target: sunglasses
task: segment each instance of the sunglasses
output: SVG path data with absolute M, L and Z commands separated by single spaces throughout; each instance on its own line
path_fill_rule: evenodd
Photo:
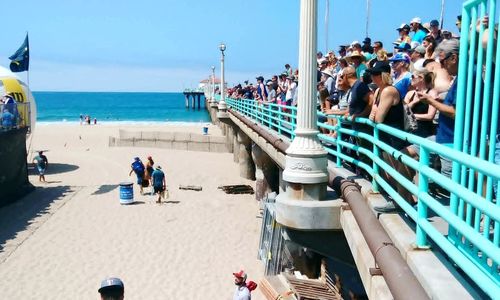
M 423 79 L 423 77 L 421 76 L 412 75 L 411 78 L 414 79 L 418 79 L 416 78 Z

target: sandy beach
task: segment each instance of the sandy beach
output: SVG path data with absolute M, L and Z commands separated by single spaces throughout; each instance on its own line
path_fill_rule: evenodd
M 234 288 L 232 273 L 243 267 L 256 283 L 263 275 L 263 265 L 256 259 L 261 221 L 258 204 L 252 195 L 228 195 L 216 188 L 221 185 L 254 183 L 239 177 L 238 165 L 234 163 L 230 153 L 210 153 L 151 148 L 108 147 L 108 136 L 117 136 L 119 129 L 151 131 L 186 131 L 201 133 L 201 125 L 186 126 L 168 125 L 109 125 L 81 126 L 77 124 L 38 125 L 31 146 L 31 150 L 47 150 L 49 165 L 46 177 L 48 184 L 39 183 L 34 170 L 30 169 L 30 181 L 36 186 L 36 190 L 16 203 L 0 209 L 0 299 L 99 299 L 97 290 L 102 279 L 108 276 L 118 276 L 125 282 L 125 299 L 232 299 Z M 135 180 L 128 176 L 133 156 L 140 156 L 144 161 L 149 154 L 165 171 L 170 198 L 162 205 L 155 204 L 156 196 L 141 196 L 135 184 L 134 189 L 136 205 L 119 205 L 119 182 Z M 198 185 L 204 187 L 202 192 L 179 190 L 179 185 Z M 220 135 L 219 129 L 213 125 L 209 129 L 210 134 Z M 252 299 L 262 299 L 261 293 L 257 290 L 252 293 Z

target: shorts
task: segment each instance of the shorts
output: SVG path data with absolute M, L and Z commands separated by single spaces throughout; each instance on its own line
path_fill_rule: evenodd
M 441 164 L 441 174 L 445 175 L 447 177 L 451 178 L 452 174 L 452 161 L 442 156 L 439 156 L 439 157 Z M 408 147 L 409 148 L 413 149 L 420 157 L 420 146 L 415 144 L 413 144 Z M 426 139 L 433 142 L 436 142 L 436 137 L 437 136 L 433 135 L 426 138 Z
M 162 186 L 154 186 L 154 193 L 160 193 L 164 192 L 165 188 Z
M 45 167 L 43 167 L 37 166 L 39 174 L 40 175 L 44 175 L 45 171 Z
M 142 185 L 143 177 L 144 177 L 144 173 L 136 173 L 137 179 L 137 184 Z

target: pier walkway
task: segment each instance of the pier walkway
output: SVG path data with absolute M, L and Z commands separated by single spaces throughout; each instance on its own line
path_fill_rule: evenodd
M 400 208 L 399 214 L 375 214 L 392 241 L 380 247 L 395 246 L 429 297 L 435 299 L 500 298 L 500 203 L 495 189 L 500 177 L 500 165 L 494 162 L 497 143 L 492 137 L 497 137 L 500 102 L 500 68 L 494 68 L 500 64 L 500 45 L 491 29 L 487 45 L 481 39 L 485 31 L 482 26 L 477 32 L 466 30 L 462 32 L 460 48 L 454 143 L 449 145 L 437 143 L 394 128 L 362 118 L 354 120 L 343 117 L 325 115 L 309 108 L 316 106 L 316 99 L 304 99 L 310 106 L 301 105 L 294 107 L 241 99 L 223 98 L 207 94 L 207 106 L 214 121 L 220 124 L 226 134 L 228 146 L 235 154 L 235 159 L 240 165 L 240 176 L 256 179 L 257 199 L 270 202 L 267 193 L 271 191 L 278 194 L 276 202 L 271 205 L 272 227 L 279 226 L 281 234 L 320 253 L 332 252 L 321 247 L 331 243 L 323 233 L 327 231 L 342 231 L 346 238 L 367 295 L 375 300 L 394 297 L 389 277 L 376 275 L 376 252 L 371 254 L 367 247 L 367 234 L 360 229 L 351 209 L 329 188 L 325 196 L 304 186 L 314 186 L 316 182 L 294 181 L 288 169 L 305 174 L 316 169 L 313 159 L 310 164 L 300 163 L 289 148 L 297 137 L 297 129 L 306 123 L 303 116 L 313 118 L 320 133 L 316 132 L 323 150 L 327 152 L 329 185 L 335 176 L 354 178 L 361 186 L 361 192 L 370 207 L 394 200 Z M 495 27 L 495 1 L 465 1 L 461 28 L 468 28 L 486 15 L 490 15 L 489 28 Z M 271 275 L 286 272 L 287 266 L 283 264 L 283 245 L 265 247 L 266 272 Z M 380 138 L 384 134 L 420 147 L 420 156 L 417 160 L 385 143 Z M 453 162 L 451 178 L 443 175 L 432 163 L 438 155 Z M 363 124 L 372 129 L 370 134 L 353 129 L 352 123 Z M 273 163 L 279 175 L 278 183 L 272 182 L 269 169 Z M 417 173 L 416 180 L 403 174 L 400 165 Z M 304 201 L 287 201 L 283 194 L 303 197 Z M 318 121 L 317 115 L 337 121 L 328 123 Z M 479 77 L 475 71 L 480 65 L 484 72 Z M 411 205 L 408 196 L 418 200 L 416 205 Z M 273 237 L 265 241 L 273 244 L 277 239 Z M 224 100 L 225 105 L 218 105 L 218 100 Z M 301 70 L 301 77 L 309 74 Z M 264 240 L 267 232 L 263 224 Z M 310 153 L 316 151 L 312 145 Z M 293 182 L 300 182 L 301 188 Z

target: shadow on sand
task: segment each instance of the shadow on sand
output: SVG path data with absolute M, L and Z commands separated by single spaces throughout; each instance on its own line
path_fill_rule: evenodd
M 4 245 L 8 241 L 14 239 L 18 233 L 27 229 L 32 224 L 34 219 L 47 213 L 49 208 L 52 203 L 64 197 L 72 191 L 70 186 L 58 186 L 56 187 L 50 187 L 38 188 L 27 196 L 15 202 L 0 208 L 0 253 L 5 252 Z
M 50 175 L 69 172 L 76 170 L 80 167 L 76 165 L 67 164 L 55 163 L 50 163 L 50 161 L 46 171 L 45 175 Z M 38 171 L 35 164 L 28 164 L 28 175 L 38 175 Z
M 96 191 L 91 194 L 92 195 L 98 195 L 107 193 L 115 189 L 120 185 L 101 185 Z

